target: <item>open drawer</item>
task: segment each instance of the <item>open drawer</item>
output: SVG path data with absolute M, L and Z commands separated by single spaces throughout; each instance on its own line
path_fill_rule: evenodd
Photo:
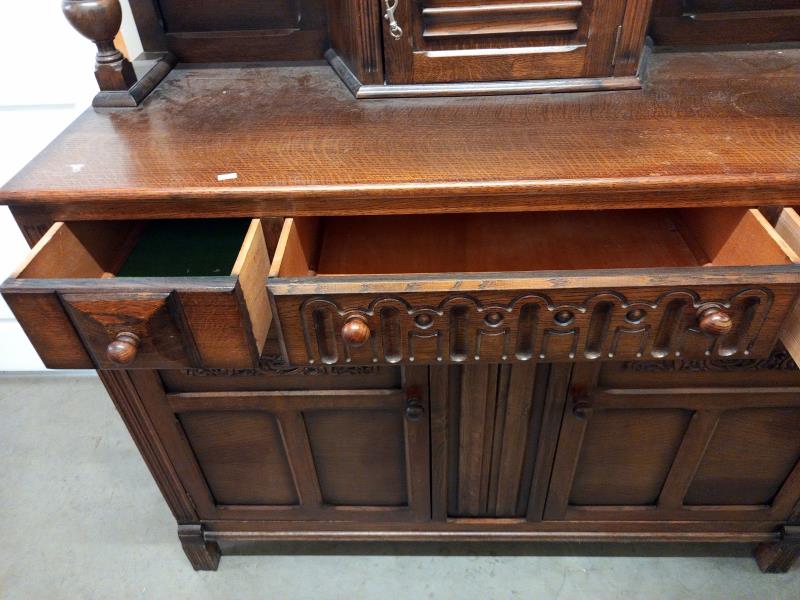
M 781 212 L 776 223 L 775 228 L 777 233 L 796 254 L 800 255 L 800 207 L 786 207 Z M 786 324 L 781 334 L 781 338 L 787 350 L 798 364 L 800 364 L 800 301 L 796 304 L 792 313 L 787 319 Z
M 287 219 L 272 263 L 268 287 L 287 360 L 292 364 L 500 362 L 517 360 L 566 361 L 656 358 L 767 357 L 794 302 L 800 280 L 797 256 L 756 210 L 733 208 L 707 209 L 597 211 L 546 213 Z
M 46 365 L 51 368 L 145 368 L 198 367 L 221 368 L 248 367 L 257 364 L 272 319 L 264 282 L 270 264 L 260 220 L 223 219 L 138 222 L 90 222 L 56 223 L 33 249 L 24 264 L 3 284 L 1 292 Z

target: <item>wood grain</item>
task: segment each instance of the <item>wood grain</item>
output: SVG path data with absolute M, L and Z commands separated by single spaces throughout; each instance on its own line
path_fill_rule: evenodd
M 247 316 L 250 323 L 250 330 L 254 341 L 258 357 L 262 353 L 270 327 L 272 318 L 272 312 L 264 283 L 265 275 L 270 271 L 270 260 L 263 228 L 260 219 L 253 219 L 244 240 L 239 254 L 231 272 L 232 276 L 238 278 L 239 288 L 243 299 L 242 314 Z
M 706 45 L 759 43 L 797 41 L 800 37 L 800 2 L 794 0 L 656 0 L 651 23 L 651 34 L 657 44 L 670 45 Z
M 565 79 L 573 77 L 597 77 L 613 75 L 612 60 L 617 31 L 622 22 L 625 2 L 621 0 L 585 0 L 580 3 L 539 3 L 507 2 L 503 4 L 475 2 L 468 7 L 452 2 L 427 2 L 409 6 L 395 12 L 398 23 L 403 30 L 404 39 L 396 40 L 390 33 L 387 21 L 383 23 L 386 78 L 388 84 L 407 84 L 542 79 Z
M 328 67 L 186 69 L 173 71 L 146 102 L 146 111 L 86 112 L 0 192 L 0 202 L 21 206 L 43 206 L 53 217 L 122 219 L 179 216 L 271 216 L 397 213 L 524 211 L 669 206 L 697 206 L 789 204 L 800 197 L 800 175 L 797 170 L 800 105 L 794 84 L 800 76 L 800 50 L 775 50 L 653 54 L 642 92 L 532 97 L 479 98 L 456 102 L 438 99 L 357 103 Z M 237 180 L 217 182 L 217 174 L 237 172 Z M 224 96 L 225 110 L 221 117 L 218 104 Z M 103 140 L 103 153 L 96 152 L 97 140 Z M 77 174 L 71 164 L 85 165 Z
M 754 371 L 749 378 L 751 387 L 680 387 L 699 378 L 691 373 L 673 372 L 662 388 L 630 388 L 608 389 L 596 386 L 606 366 L 591 365 L 598 371 L 597 379 L 587 374 L 573 377 L 573 406 L 565 412 L 545 516 L 552 519 L 601 521 L 732 520 L 788 520 L 800 496 L 800 447 L 789 434 L 800 415 L 796 387 L 774 387 L 767 372 Z

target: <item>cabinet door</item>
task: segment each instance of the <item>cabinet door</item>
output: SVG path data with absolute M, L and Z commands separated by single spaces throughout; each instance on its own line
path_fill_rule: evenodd
M 162 415 L 160 432 L 181 464 L 178 472 L 203 519 L 377 521 L 423 520 L 430 518 L 428 411 L 426 381 L 427 369 L 423 369 L 418 387 L 407 376 L 405 389 L 298 391 L 218 392 L 165 394 L 159 406 L 150 407 Z M 167 418 L 178 426 L 162 426 Z
M 599 388 L 581 393 L 587 373 L 597 366 L 576 367 L 571 394 L 563 420 L 545 514 L 547 520 L 724 520 L 785 521 L 797 508 L 800 492 L 800 387 L 701 387 L 638 389 Z
M 587 0 L 566 2 L 515 0 L 397 0 L 394 15 L 402 32 L 399 38 L 393 35 L 388 20 L 383 21 L 386 78 L 390 84 L 465 82 L 608 76 L 612 74 L 612 61 L 618 28 L 622 22 L 625 9 L 625 0 Z
M 651 32 L 658 44 L 733 44 L 790 41 L 800 39 L 800 0 L 656 0 L 654 7 Z

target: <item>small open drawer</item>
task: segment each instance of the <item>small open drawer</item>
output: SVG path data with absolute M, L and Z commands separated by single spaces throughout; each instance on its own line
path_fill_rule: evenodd
M 287 360 L 292 364 L 498 362 L 518 360 L 561 361 L 768 356 L 794 301 L 800 280 L 797 256 L 756 210 L 734 208 L 606 211 L 543 213 L 287 219 L 271 268 L 268 287 Z
M 783 209 L 778 218 L 775 228 L 777 233 L 796 254 L 800 255 L 800 212 L 800 207 L 788 207 Z M 787 320 L 781 335 L 781 339 L 787 350 L 798 364 L 800 364 L 800 301 L 798 301 Z
M 264 284 L 269 262 L 260 220 L 223 219 L 137 222 L 90 222 L 56 223 L 36 245 L 22 266 L 3 284 L 1 292 L 46 365 L 51 368 L 145 368 L 198 367 L 221 368 L 249 367 L 257 363 L 272 319 Z

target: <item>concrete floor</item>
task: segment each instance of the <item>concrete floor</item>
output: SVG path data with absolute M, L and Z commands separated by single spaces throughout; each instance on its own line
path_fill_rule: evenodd
M 747 547 L 652 545 L 531 545 L 311 544 L 258 546 L 267 556 L 224 556 L 217 573 L 195 573 L 190 568 L 177 541 L 175 524 L 101 384 L 92 376 L 7 376 L 0 378 L 0 599 L 190 599 L 305 598 L 323 599 L 414 598 L 476 599 L 529 598 L 599 600 L 611 599 L 796 600 L 800 597 L 800 571 L 767 577 L 758 572 Z

